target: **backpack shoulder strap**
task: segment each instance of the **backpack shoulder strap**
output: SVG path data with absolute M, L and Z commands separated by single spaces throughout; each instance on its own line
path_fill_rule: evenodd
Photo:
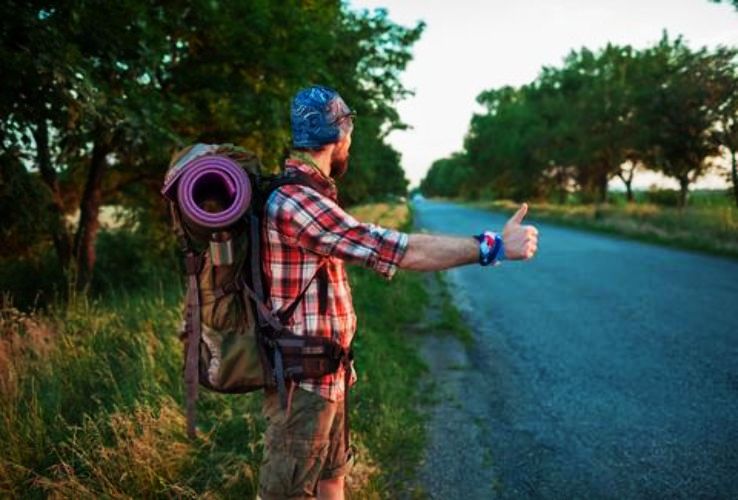
M 318 267 L 308 282 L 303 288 L 300 293 L 290 304 L 287 308 L 277 315 L 280 320 L 284 323 L 293 315 L 296 309 L 302 301 L 308 289 L 315 280 L 320 277 L 319 286 L 320 287 L 319 300 L 321 312 L 324 312 L 325 304 L 326 301 L 323 296 L 323 287 L 327 285 L 327 281 L 324 277 L 326 260 L 322 260 L 318 266 Z
M 287 308 L 278 315 L 280 321 L 285 322 L 290 318 L 303 299 L 310 285 L 317 279 L 319 287 L 319 303 L 320 311 L 324 312 L 327 306 L 327 295 L 328 277 L 326 267 L 326 260 L 322 259 L 315 272 L 300 293 Z M 320 184 L 307 174 L 298 170 L 292 169 L 272 179 L 264 190 L 262 199 L 263 205 L 262 210 L 266 211 L 266 202 L 271 194 L 279 188 L 286 185 L 300 185 L 312 188 L 322 195 L 327 196 Z

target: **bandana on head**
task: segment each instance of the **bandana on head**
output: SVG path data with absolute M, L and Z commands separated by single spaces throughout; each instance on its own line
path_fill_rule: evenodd
M 301 90 L 293 98 L 291 110 L 291 119 L 293 147 L 297 148 L 316 149 L 328 144 L 337 142 L 341 137 L 342 126 L 340 122 L 345 117 L 349 116 L 353 113 L 338 93 L 334 90 L 324 86 L 315 85 Z

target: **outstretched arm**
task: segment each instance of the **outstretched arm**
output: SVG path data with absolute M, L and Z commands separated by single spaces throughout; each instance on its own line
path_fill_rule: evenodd
M 421 271 L 430 271 L 441 270 L 463 265 L 479 262 L 479 243 L 472 237 L 457 237 L 423 234 L 410 234 L 408 242 L 408 248 L 399 264 L 399 268 Z M 520 208 L 506 223 L 502 234 L 505 251 L 505 259 L 510 260 L 526 260 L 532 258 L 537 250 L 538 231 L 534 226 L 521 224 L 524 216 L 527 212 L 527 204 L 523 204 Z
M 405 233 L 368 224 L 361 223 L 341 209 L 335 202 L 304 186 L 290 185 L 281 187 L 274 192 L 267 203 L 267 230 L 276 232 L 285 243 L 308 250 L 320 255 L 334 257 L 370 268 L 390 279 L 398 267 L 418 271 L 442 270 L 479 261 L 479 245 L 472 236 L 464 237 Z M 531 258 L 537 250 L 537 230 L 532 226 L 520 225 L 527 211 L 527 205 L 523 204 L 505 225 L 502 236 L 507 260 L 519 260 Z
M 471 236 L 465 238 L 440 235 L 422 234 L 409 234 L 408 247 L 405 254 L 399 264 L 400 268 L 419 271 L 430 271 L 441 270 L 468 264 L 477 263 L 479 259 L 479 243 Z

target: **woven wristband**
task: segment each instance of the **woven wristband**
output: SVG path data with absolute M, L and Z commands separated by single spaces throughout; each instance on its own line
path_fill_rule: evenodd
M 481 266 L 486 266 L 495 263 L 495 264 L 504 258 L 504 252 L 502 239 L 500 235 L 490 231 L 486 231 L 473 237 L 479 242 L 479 262 Z

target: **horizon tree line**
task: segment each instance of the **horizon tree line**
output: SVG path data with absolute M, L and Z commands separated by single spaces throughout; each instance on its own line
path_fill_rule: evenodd
M 587 48 L 572 51 L 559 67 L 544 67 L 535 81 L 520 87 L 507 86 L 484 91 L 476 98 L 485 111 L 473 115 L 462 151 L 434 162 L 421 184 L 421 191 L 427 195 L 511 198 L 517 200 L 533 198 L 564 202 L 572 191 L 584 201 L 605 202 L 608 198 L 608 183 L 617 177 L 625 184 L 627 200 L 633 201 L 633 180 L 639 171 L 652 170 L 676 180 L 679 186 L 678 206 L 686 206 L 690 186 L 714 167 L 716 159 L 727 153 L 730 160 L 730 180 L 736 205 L 738 200 L 738 50 L 728 47 L 690 49 L 682 37 L 670 38 L 665 31 L 659 43 L 642 50 L 611 44 L 595 52 Z

